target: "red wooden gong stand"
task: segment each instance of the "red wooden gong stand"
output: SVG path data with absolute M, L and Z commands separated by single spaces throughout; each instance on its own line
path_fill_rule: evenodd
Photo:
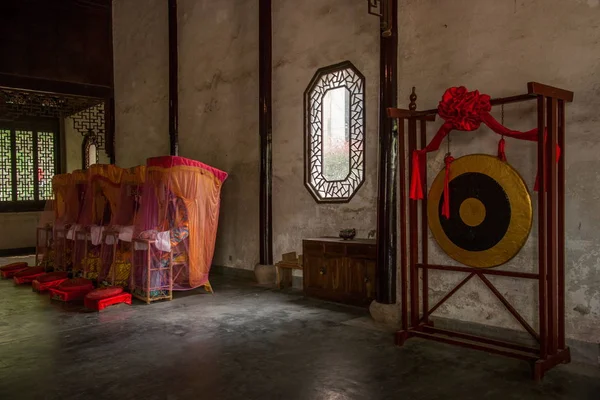
M 570 362 L 570 349 L 565 345 L 564 296 L 565 235 L 564 231 L 565 155 L 565 103 L 573 101 L 573 92 L 530 81 L 526 94 L 491 100 L 492 106 L 529 101 L 537 101 L 537 123 L 539 139 L 537 143 L 537 160 L 539 180 L 539 190 L 537 194 L 538 228 L 538 273 L 517 272 L 494 269 L 480 269 L 463 266 L 433 265 L 428 263 L 428 231 L 427 198 L 421 199 L 420 216 L 418 201 L 409 199 L 405 171 L 405 161 L 418 147 L 423 148 L 427 145 L 426 130 L 428 121 L 434 121 L 438 110 L 416 111 L 414 88 L 409 109 L 388 108 L 388 117 L 398 119 L 400 175 L 400 256 L 402 329 L 396 333 L 396 344 L 402 346 L 406 340 L 413 336 L 480 350 L 525 360 L 532 363 L 534 380 L 541 380 L 546 372 L 558 364 Z M 533 347 L 434 327 L 430 315 L 472 278 L 477 276 L 495 295 L 523 327 L 540 345 Z M 538 282 L 539 294 L 539 332 L 536 332 L 489 280 L 488 275 L 534 280 Z M 429 270 L 461 272 L 469 274 L 433 306 L 429 306 Z M 424 188 L 427 188 L 427 168 L 426 157 L 422 157 L 420 166 Z M 548 161 L 556 159 L 556 143 L 562 152 L 558 163 Z M 544 146 L 544 129 L 547 129 L 548 146 Z M 419 270 L 422 275 L 422 287 L 419 289 Z M 409 177 L 413 171 L 409 164 Z M 409 302 L 411 310 L 418 310 L 409 314 Z M 419 246 L 419 233 L 422 241 Z

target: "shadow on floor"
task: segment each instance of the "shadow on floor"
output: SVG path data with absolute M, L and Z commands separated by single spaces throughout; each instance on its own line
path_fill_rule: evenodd
M 392 331 L 371 323 L 366 310 L 306 299 L 298 291 L 288 290 L 281 292 L 229 277 L 211 278 L 216 294 L 205 293 L 203 289 L 176 294 L 175 300 L 148 305 L 137 301 L 131 306 L 122 305 L 111 307 L 100 313 L 83 311 L 80 306 L 51 303 L 47 296 L 35 294 L 27 287 L 15 287 L 10 281 L 0 281 L 0 399 L 199 399 L 462 399 L 600 399 L 600 370 L 575 365 L 561 366 L 548 373 L 542 384 L 531 382 L 529 367 L 526 363 L 471 350 L 412 339 L 402 348 L 394 347 Z

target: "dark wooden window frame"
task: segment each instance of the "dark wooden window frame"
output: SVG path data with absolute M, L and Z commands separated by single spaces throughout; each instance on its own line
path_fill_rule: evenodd
M 364 75 L 348 60 L 343 62 L 318 69 L 311 80 L 304 93 L 304 181 L 305 186 L 317 203 L 348 203 L 361 188 L 366 178 L 366 81 Z M 357 111 L 350 110 L 351 122 L 356 116 L 360 118 L 362 133 L 362 152 L 353 147 L 352 138 L 349 147 L 349 175 L 343 180 L 328 181 L 322 177 L 322 169 L 323 161 L 321 153 L 321 163 L 320 178 L 329 188 L 325 190 L 329 192 L 324 198 L 319 192 L 319 188 L 315 187 L 310 180 L 313 173 L 313 163 L 311 159 L 311 144 L 313 140 L 310 130 L 311 124 L 310 118 L 311 112 L 311 92 L 320 85 L 321 77 L 325 75 L 337 73 L 349 70 L 355 77 L 360 80 L 362 92 L 350 88 L 344 85 L 331 87 L 323 92 L 318 101 L 322 102 L 326 92 L 334 88 L 343 87 L 350 91 L 351 97 L 359 97 L 362 101 L 362 109 Z M 360 173 L 357 181 L 350 185 L 347 195 L 336 194 L 332 192 L 341 192 L 353 175 L 356 176 L 357 169 Z M 351 128 L 350 136 L 359 127 L 357 122 Z M 320 136 L 324 135 L 321 128 Z M 349 106 L 352 107 L 352 99 Z
M 56 118 L 27 117 L 16 120 L 8 121 L 0 121 L 0 128 L 12 131 L 12 140 L 13 144 L 12 149 L 13 155 L 12 159 L 13 193 L 13 200 L 16 196 L 16 163 L 14 139 L 14 132 L 17 130 L 26 130 L 33 131 L 36 138 L 35 143 L 37 143 L 37 132 L 44 131 L 52 131 L 54 134 L 54 162 L 55 174 L 61 173 L 61 143 L 63 136 L 60 127 L 60 120 Z M 37 200 L 14 201 L 0 201 L 0 213 L 19 212 L 31 212 L 42 211 L 45 206 L 46 200 Z M 37 173 L 37 146 L 33 145 L 34 156 L 34 169 L 35 197 L 39 199 L 39 193 Z

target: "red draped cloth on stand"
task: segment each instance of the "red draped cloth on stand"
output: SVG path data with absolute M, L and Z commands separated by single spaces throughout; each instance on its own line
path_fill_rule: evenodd
M 491 109 L 490 95 L 480 94 L 477 90 L 469 92 L 464 86 L 448 88 L 438 106 L 438 113 L 445 121 L 428 145 L 423 149 L 415 150 L 412 155 L 412 171 L 410 191 L 410 198 L 414 200 L 422 199 L 423 195 L 420 165 L 421 157 L 425 157 L 427 153 L 438 150 L 443 140 L 452 130 L 471 131 L 478 129 L 482 122 L 497 134 L 522 140 L 538 142 L 538 129 L 536 128 L 525 132 L 508 129 L 496 120 L 490 113 Z M 453 159 L 447 156 L 445 162 L 446 168 L 446 182 L 444 192 L 443 214 L 447 219 L 449 216 L 449 195 L 448 185 L 450 165 Z M 504 139 L 500 140 L 498 154 L 500 159 L 506 160 L 504 149 Z M 557 144 L 557 162 L 560 155 L 560 149 Z M 538 189 L 537 177 L 534 190 Z

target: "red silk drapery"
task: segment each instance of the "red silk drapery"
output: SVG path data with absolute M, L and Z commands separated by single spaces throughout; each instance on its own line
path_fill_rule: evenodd
M 452 87 L 446 90 L 438 106 L 438 113 L 445 121 L 436 134 L 424 149 L 415 150 L 412 155 L 412 172 L 410 190 L 410 198 L 414 200 L 422 199 L 423 195 L 420 165 L 420 160 L 429 152 L 438 150 L 443 140 L 452 130 L 471 131 L 478 129 L 482 122 L 497 134 L 522 140 L 538 142 L 538 129 L 536 128 L 525 132 L 508 129 L 496 120 L 490 113 L 491 109 L 490 95 L 480 94 L 477 90 L 470 92 L 463 86 L 460 87 Z M 505 159 L 503 138 L 499 144 L 499 158 Z M 445 204 L 449 207 L 449 194 L 445 188 L 444 199 Z M 448 176 L 451 162 L 445 161 Z M 560 156 L 560 149 L 557 144 L 557 162 Z M 538 188 L 537 177 L 534 191 Z

